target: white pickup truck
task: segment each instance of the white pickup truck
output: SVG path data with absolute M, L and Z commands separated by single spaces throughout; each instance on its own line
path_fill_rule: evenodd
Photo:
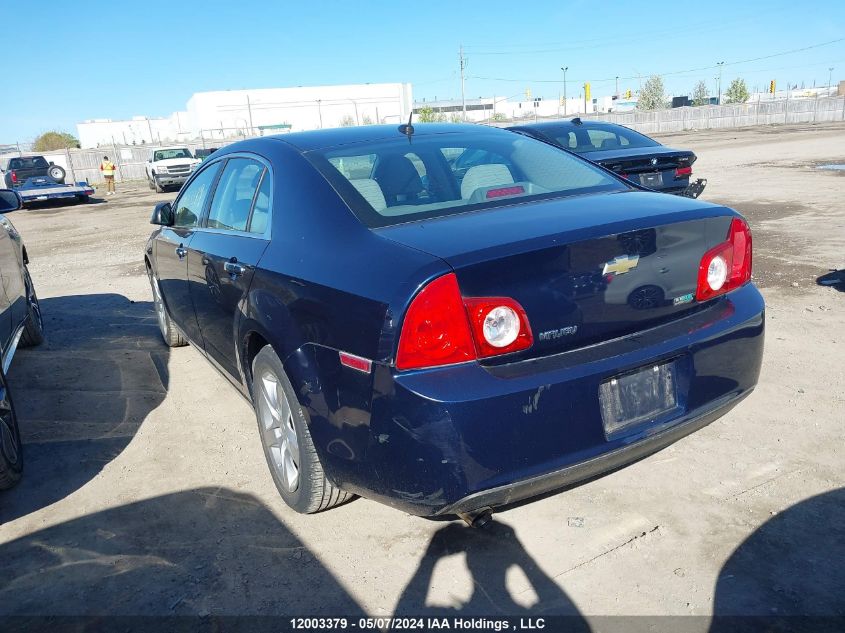
M 201 161 L 193 156 L 190 150 L 186 147 L 175 146 L 154 149 L 151 159 L 147 161 L 146 171 L 149 187 L 160 193 L 164 191 L 166 187 L 176 186 L 181 187 Z

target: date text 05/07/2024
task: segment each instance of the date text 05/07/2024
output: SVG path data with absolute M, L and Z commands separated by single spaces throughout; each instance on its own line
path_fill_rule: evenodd
M 317 618 L 299 617 L 290 619 L 291 630 L 321 631 L 353 629 L 386 631 L 405 630 L 428 631 L 442 630 L 479 631 L 542 630 L 546 627 L 545 618 L 490 619 L 481 617 L 434 617 L 418 618 L 410 617 L 388 618 Z

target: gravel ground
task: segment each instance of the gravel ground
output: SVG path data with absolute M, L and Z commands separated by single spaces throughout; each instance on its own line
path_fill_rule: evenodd
M 697 151 L 696 175 L 710 179 L 703 198 L 734 206 L 750 218 L 755 240 L 755 277 L 768 302 L 766 351 L 759 389 L 729 415 L 652 457 L 583 486 L 499 513 L 492 530 L 470 530 L 458 522 L 417 519 L 362 498 L 315 517 L 295 515 L 280 502 L 267 471 L 250 406 L 192 347 L 168 351 L 160 340 L 141 261 L 152 204 L 174 196 L 118 186 L 118 194 L 86 205 L 35 208 L 9 214 L 26 241 L 48 329 L 48 343 L 33 350 L 21 350 L 9 372 L 28 458 L 23 482 L 0 496 L 0 615 L 371 614 L 577 615 L 845 614 L 844 369 L 845 285 L 821 287 L 816 278 L 845 267 L 845 182 L 841 173 L 817 169 L 818 164 L 845 163 L 845 124 L 696 132 L 662 137 L 664 143 Z M 685 621 L 706 631 L 709 617 Z

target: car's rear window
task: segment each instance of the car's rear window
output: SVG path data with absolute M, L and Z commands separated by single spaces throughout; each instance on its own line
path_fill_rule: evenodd
M 413 136 L 411 140 L 398 134 L 396 139 L 359 143 L 312 151 L 306 154 L 363 223 L 373 228 L 532 200 L 589 193 L 623 191 L 629 187 L 587 162 L 540 141 L 512 133 L 479 131 L 470 133 L 450 133 Z
M 43 169 L 48 167 L 49 165 L 45 158 L 40 156 L 35 157 L 28 157 L 14 158 L 9 161 L 8 170 L 18 169 Z
M 650 138 L 627 128 L 612 125 L 602 126 L 578 126 L 569 125 L 558 128 L 545 129 L 545 133 L 551 136 L 561 145 L 576 153 L 650 147 L 660 146 L 657 142 Z

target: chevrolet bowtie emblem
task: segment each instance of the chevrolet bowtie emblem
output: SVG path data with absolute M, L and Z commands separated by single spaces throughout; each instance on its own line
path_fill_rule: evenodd
M 615 274 L 619 275 L 627 273 L 638 265 L 639 255 L 627 255 L 623 256 L 619 256 L 604 264 L 603 275 L 611 274 Z

